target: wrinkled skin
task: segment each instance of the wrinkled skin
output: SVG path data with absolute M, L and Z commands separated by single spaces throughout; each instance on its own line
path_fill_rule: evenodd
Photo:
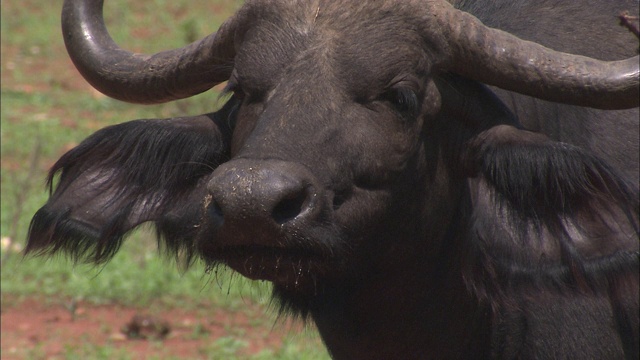
M 349 3 L 349 11 L 340 3 L 298 4 L 294 7 L 275 1 L 270 6 L 246 9 L 254 20 L 236 40 L 236 53 L 227 89 L 233 96 L 217 114 L 191 118 L 192 130 L 179 121 L 157 122 L 151 135 L 137 122 L 111 130 L 111 134 L 140 134 L 130 141 L 102 131 L 59 161 L 51 173 L 62 170 L 62 181 L 51 200 L 33 219 L 30 249 L 64 250 L 101 262 L 114 252 L 127 229 L 153 220 L 172 251 L 198 255 L 211 265 L 224 264 L 252 279 L 271 280 L 282 310 L 313 319 L 333 357 L 337 359 L 520 358 L 638 358 L 638 109 L 608 112 L 550 103 L 501 90 L 492 91 L 475 81 L 441 71 L 430 46 L 414 29 L 421 27 L 405 3 Z M 538 27 L 516 28 L 508 8 L 461 3 L 456 6 L 476 13 L 481 20 L 551 46 L 579 53 L 594 46 L 573 46 L 571 32 L 537 39 Z M 614 24 L 616 43 L 597 39 L 601 54 L 618 59 L 632 56 L 638 42 Z M 188 149 L 171 145 L 177 140 L 160 137 L 167 130 L 186 143 L 198 143 L 199 154 L 196 161 Z M 133 162 L 146 162 L 150 178 L 138 177 Z M 131 145 L 152 138 L 161 139 L 147 151 Z M 203 168 L 172 170 L 188 160 L 204 164 Z M 154 158 L 156 148 L 174 154 L 169 160 Z M 561 22 L 546 13 L 535 19 L 553 24 Z M 84 215 L 87 208 L 106 217 L 97 220 Z M 87 187 L 101 194 L 88 202 Z M 621 2 L 615 6 L 637 7 L 637 3 Z

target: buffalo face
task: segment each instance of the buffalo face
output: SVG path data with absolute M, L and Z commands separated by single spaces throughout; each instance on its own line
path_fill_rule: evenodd
M 224 263 L 248 277 L 273 281 L 277 286 L 303 293 L 317 293 L 325 283 L 340 279 L 344 282 L 353 281 L 383 262 L 391 247 L 406 239 L 425 234 L 413 214 L 423 211 L 425 201 L 424 190 L 433 179 L 434 160 L 435 144 L 428 134 L 427 122 L 440 101 L 433 82 L 428 76 L 428 62 L 417 35 L 407 37 L 408 29 L 393 22 L 386 29 L 377 23 L 370 28 L 348 31 L 328 42 L 323 28 L 302 30 L 307 24 L 290 24 L 275 14 L 248 30 L 237 52 L 234 70 L 227 87 L 237 107 L 228 122 L 235 124 L 231 141 L 231 159 L 217 168 L 208 180 L 208 195 L 202 203 L 206 213 L 197 241 L 198 249 L 207 261 Z

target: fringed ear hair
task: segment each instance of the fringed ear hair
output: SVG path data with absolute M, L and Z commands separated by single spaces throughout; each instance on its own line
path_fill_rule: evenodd
M 469 177 L 468 182 L 472 207 L 472 242 L 474 271 L 466 275 L 473 280 L 473 287 L 482 294 L 489 292 L 485 287 L 489 286 L 495 291 L 526 284 L 564 289 L 577 289 L 588 291 L 607 288 L 607 283 L 617 274 L 638 270 L 638 194 L 610 167 L 595 156 L 575 146 L 550 140 L 544 136 L 507 125 L 498 125 L 477 135 L 469 143 L 464 156 Z
M 186 254 L 187 259 L 191 259 L 191 244 L 200 218 L 201 204 L 206 194 L 206 177 L 222 162 L 228 158 L 229 133 L 223 114 L 217 113 L 193 117 L 132 121 L 102 129 L 85 140 L 81 144 L 64 155 L 51 169 L 49 183 L 53 188 L 54 176 L 60 172 L 58 183 L 49 200 L 35 215 L 31 223 L 26 253 L 54 253 L 60 250 L 66 251 L 73 259 L 99 263 L 108 261 L 118 250 L 126 234 L 141 223 L 153 220 L 168 252 Z

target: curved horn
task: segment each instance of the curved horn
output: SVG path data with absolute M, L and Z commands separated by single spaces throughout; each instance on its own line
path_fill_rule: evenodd
M 562 103 L 604 109 L 622 109 L 638 107 L 640 103 L 640 69 L 638 56 L 619 61 L 604 61 L 582 56 L 569 54 L 553 50 L 536 43 L 520 39 L 515 36 L 503 31 L 487 27 L 472 15 L 454 8 L 445 2 L 434 5 L 428 22 L 433 28 L 426 29 L 432 35 L 434 31 L 442 34 L 444 38 L 439 39 L 446 55 L 446 63 L 440 64 L 445 69 L 490 85 L 542 99 Z
M 75 66 L 86 80 L 99 91 L 111 97 L 127 102 L 148 104 L 164 102 L 189 97 L 207 90 L 215 85 L 228 79 L 231 72 L 234 54 L 234 35 L 241 21 L 237 15 L 223 24 L 219 31 L 181 48 L 151 55 L 135 54 L 120 48 L 112 39 L 107 31 L 102 14 L 103 0 L 65 0 L 62 13 L 62 29 L 67 50 Z

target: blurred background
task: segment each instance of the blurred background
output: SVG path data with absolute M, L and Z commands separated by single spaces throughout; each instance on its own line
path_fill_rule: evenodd
M 73 263 L 62 256 L 51 259 L 22 257 L 29 221 L 36 210 L 46 202 L 48 194 L 44 181 L 49 167 L 62 155 L 92 133 L 105 126 L 139 118 L 162 118 L 211 112 L 223 104 L 217 88 L 193 98 L 155 106 L 130 105 L 108 98 L 94 90 L 81 78 L 67 57 L 60 31 L 59 19 L 63 0 L 1 0 L 1 142 L 0 272 L 1 276 L 1 359 L 329 359 L 312 325 L 278 317 L 270 302 L 270 284 L 249 281 L 229 270 L 206 273 L 201 263 L 185 271 L 179 270 L 174 261 L 158 255 L 152 229 L 136 230 L 110 264 L 98 267 Z M 129 51 L 150 53 L 182 46 L 215 31 L 241 4 L 240 0 L 189 1 L 185 0 L 108 0 L 104 9 L 106 23 L 114 40 Z

